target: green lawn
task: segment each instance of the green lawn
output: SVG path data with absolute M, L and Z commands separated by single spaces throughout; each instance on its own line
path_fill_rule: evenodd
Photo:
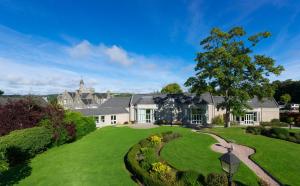
M 209 149 L 210 145 L 215 142 L 212 138 L 203 134 L 197 134 L 193 133 L 188 129 L 177 127 L 162 127 L 151 129 L 133 129 L 125 127 L 108 127 L 99 129 L 76 142 L 58 147 L 53 148 L 39 155 L 32 159 L 28 167 L 23 169 L 25 174 L 29 174 L 19 181 L 18 185 L 52 185 L 56 186 L 81 185 L 137 185 L 131 180 L 130 175 L 124 164 L 124 157 L 130 148 L 140 140 L 154 133 L 171 130 L 177 131 L 183 134 L 183 138 L 173 142 L 163 151 L 163 156 L 171 163 L 175 166 L 181 169 L 193 169 L 201 172 L 205 174 L 211 171 L 220 172 L 220 167 L 218 159 L 219 155 L 213 152 Z M 256 179 L 252 172 L 243 166 L 239 171 L 239 175 L 236 179 L 244 183 L 249 183 Z M 174 157 L 180 157 L 180 153 L 186 158 L 192 160 L 187 162 L 175 161 L 170 156 L 171 146 L 176 145 L 178 142 L 178 149 L 184 149 L 181 151 L 175 151 Z M 16 174 L 11 176 L 14 176 L 16 181 Z M 186 166 L 182 164 L 186 162 Z M 16 184 L 17 182 L 10 182 Z
M 211 144 L 216 143 L 216 140 L 208 135 L 196 133 L 191 133 L 166 144 L 162 151 L 162 156 L 164 160 L 165 160 L 174 167 L 180 170 L 192 170 L 196 171 L 205 175 L 212 172 L 222 172 L 219 160 L 217 159 L 221 156 L 219 153 L 213 152 L 210 148 Z M 255 174 L 247 167 L 242 163 L 234 179 L 235 180 L 245 185 L 249 185 L 253 186 L 257 185 L 257 178 Z
M 281 140 L 267 137 L 259 135 L 245 134 L 244 129 L 238 128 L 216 128 L 208 130 L 229 140 L 233 140 L 239 144 L 243 144 L 256 149 L 257 152 L 251 158 L 258 163 L 269 172 L 278 179 L 284 184 L 295 186 L 300 185 L 300 178 L 299 174 L 300 162 L 300 144 L 298 144 Z

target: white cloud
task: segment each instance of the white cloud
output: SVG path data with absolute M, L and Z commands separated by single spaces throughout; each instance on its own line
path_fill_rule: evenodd
M 175 57 L 171 58 L 157 55 L 147 56 L 127 51 L 123 48 L 117 45 L 108 46 L 102 43 L 96 45 L 87 40 L 83 40 L 74 45 L 67 45 L 58 43 L 42 38 L 34 36 L 29 36 L 0 26 L 0 64 L 1 68 L 0 75 L 0 89 L 2 89 L 8 94 L 27 94 L 30 92 L 38 94 L 55 93 L 60 93 L 66 89 L 72 91 L 78 88 L 78 84 L 79 80 L 82 76 L 87 85 L 93 87 L 99 92 L 105 92 L 108 90 L 115 92 L 149 92 L 158 90 L 165 84 L 171 82 L 177 82 L 183 84 L 189 74 L 181 70 L 186 66 L 184 60 Z
M 96 45 L 92 45 L 89 41 L 85 40 L 84 40 L 79 43 L 71 47 L 67 47 L 67 49 L 66 49 L 70 56 L 74 58 L 81 59 L 86 58 L 84 59 L 93 58 L 94 60 L 98 60 L 107 61 L 113 63 L 120 64 L 125 66 L 129 65 L 133 63 L 133 58 L 128 55 L 127 51 L 118 46 L 114 45 L 110 47 L 103 44 Z
M 105 53 L 106 54 L 107 54 L 112 61 L 117 62 L 124 65 L 128 65 L 133 63 L 133 60 L 129 58 L 127 52 L 121 48 L 117 47 L 119 46 L 113 45 L 112 47 L 108 48 L 106 48 Z
M 67 48 L 67 49 L 71 57 L 78 58 L 84 57 L 88 56 L 92 54 L 92 47 L 90 43 L 86 40 L 83 40 L 82 42 L 74 46 L 75 47 Z

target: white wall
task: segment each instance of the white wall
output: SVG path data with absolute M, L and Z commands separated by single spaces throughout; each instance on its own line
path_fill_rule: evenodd
M 120 114 L 116 114 L 106 115 L 102 115 L 105 117 L 105 121 L 103 122 L 101 122 L 101 115 L 98 115 L 99 119 L 99 123 L 96 123 L 97 127 L 107 126 L 109 125 L 113 125 L 115 124 L 111 124 L 111 117 L 112 115 L 116 115 L 116 124 L 124 124 L 125 122 L 129 122 L 129 113 L 122 113 Z

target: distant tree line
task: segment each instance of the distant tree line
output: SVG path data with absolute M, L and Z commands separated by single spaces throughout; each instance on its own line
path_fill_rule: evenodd
M 276 87 L 274 97 L 276 101 L 282 101 L 282 96 L 287 94 L 290 95 L 291 99 L 290 102 L 296 103 L 300 103 L 300 80 L 298 81 L 294 81 L 290 79 L 283 81 L 274 81 L 273 84 Z

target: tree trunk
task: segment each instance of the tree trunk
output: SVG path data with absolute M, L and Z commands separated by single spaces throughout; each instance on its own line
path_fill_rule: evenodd
M 225 127 L 230 127 L 230 109 L 226 108 L 225 119 Z

